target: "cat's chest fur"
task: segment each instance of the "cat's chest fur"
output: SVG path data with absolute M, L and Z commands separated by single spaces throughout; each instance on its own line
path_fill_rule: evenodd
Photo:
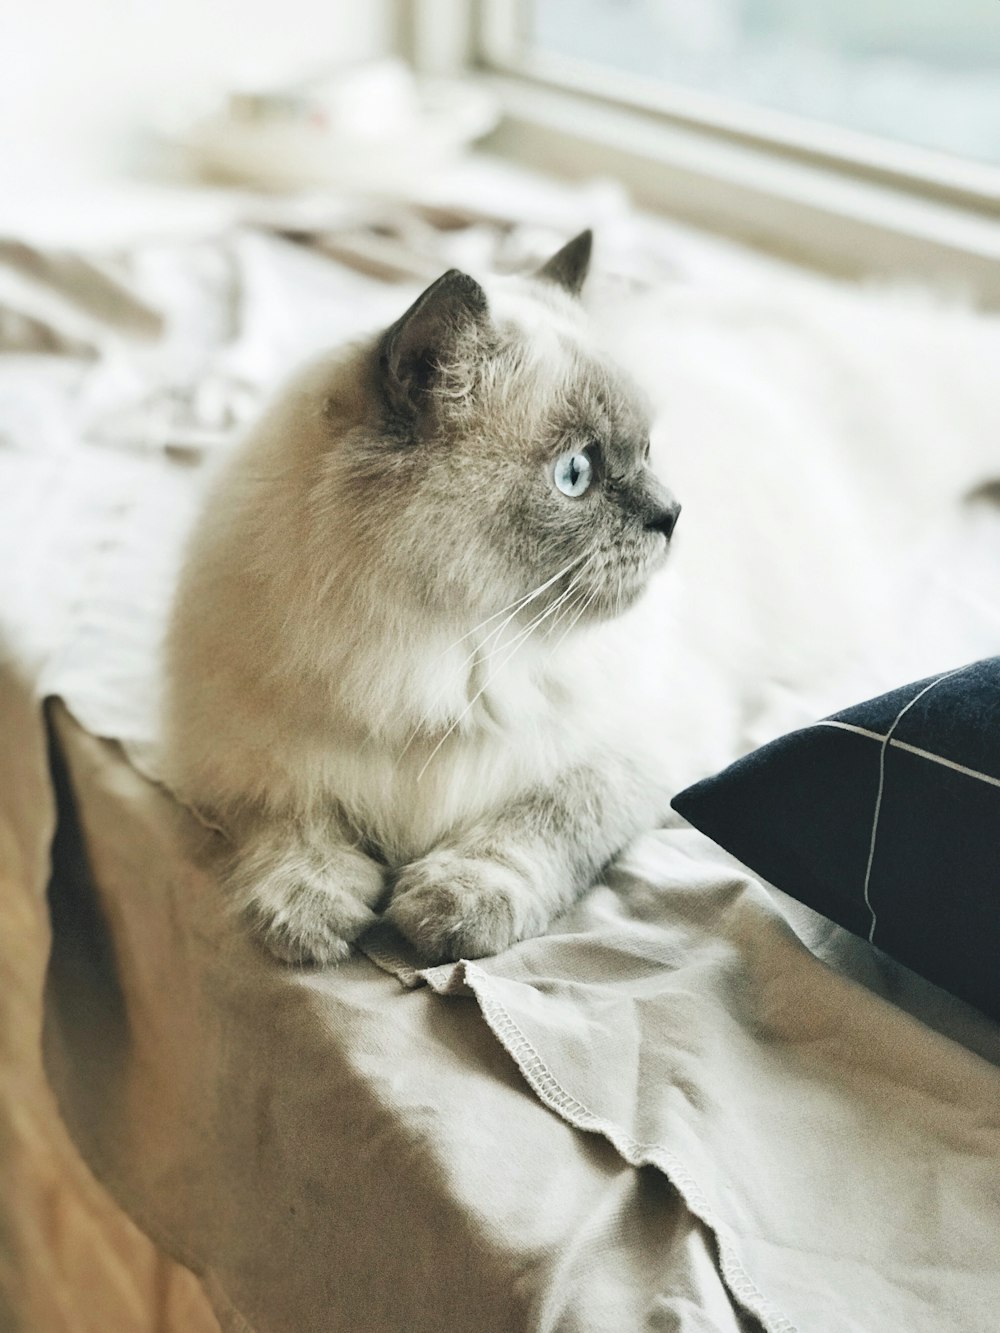
M 523 793 L 526 785 L 543 786 L 602 743 L 601 709 L 595 706 L 593 673 L 568 660 L 549 670 L 528 656 L 518 669 L 506 670 L 491 682 L 481 669 L 448 680 L 447 664 L 438 660 L 416 666 L 412 657 L 396 671 L 387 661 L 371 668 L 369 695 L 381 705 L 370 718 L 348 726 L 338 710 L 331 710 L 324 727 L 303 726 L 293 750 L 296 793 L 289 792 L 292 804 L 329 808 L 341 811 L 350 825 L 391 864 L 404 864 Z
M 335 801 L 351 823 L 391 864 L 403 864 L 532 790 L 545 790 L 562 774 L 580 764 L 601 764 L 606 756 L 627 753 L 643 781 L 656 785 L 666 766 L 662 740 L 666 701 L 659 655 L 648 656 L 653 625 L 665 623 L 663 590 L 657 585 L 642 605 L 614 624 L 602 626 L 557 650 L 548 644 L 514 659 L 491 680 L 487 668 L 455 674 L 450 695 L 442 696 L 441 679 L 448 667 L 438 656 L 415 668 L 412 654 L 396 673 L 387 661 L 372 675 L 373 695 L 398 708 L 399 726 L 385 730 L 386 720 L 345 744 L 343 723 L 333 719 L 327 736 L 317 735 L 310 749 L 318 799 Z M 436 713 L 440 720 L 422 729 L 419 724 Z M 422 686 L 425 696 L 422 706 L 416 702 Z

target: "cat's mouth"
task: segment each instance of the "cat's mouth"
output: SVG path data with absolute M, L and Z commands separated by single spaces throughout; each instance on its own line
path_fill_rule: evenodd
M 651 532 L 627 549 L 592 557 L 570 585 L 571 591 L 565 602 L 573 607 L 572 615 L 568 617 L 572 625 L 584 625 L 613 618 L 625 612 L 642 597 L 653 576 L 666 565 L 672 544 L 670 534 L 662 532 Z

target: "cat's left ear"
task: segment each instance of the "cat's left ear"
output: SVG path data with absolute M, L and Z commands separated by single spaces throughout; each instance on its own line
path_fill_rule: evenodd
M 588 228 L 566 244 L 538 270 L 536 276 L 545 280 L 558 284 L 573 295 L 579 295 L 589 270 L 593 243 L 593 232 Z
M 453 269 L 432 283 L 383 337 L 379 350 L 380 368 L 386 393 L 394 408 L 411 416 L 417 416 L 444 374 L 453 373 L 467 363 L 470 369 L 490 322 L 487 298 L 483 288 L 471 276 Z

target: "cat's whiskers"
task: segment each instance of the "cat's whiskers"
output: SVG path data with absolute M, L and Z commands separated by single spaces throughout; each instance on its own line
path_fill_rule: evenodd
M 490 642 L 498 637 L 523 609 L 586 558 L 588 553 L 584 553 L 569 562 L 554 574 L 536 587 L 485 619 L 452 643 L 441 655 L 442 661 L 460 644 L 506 613 L 506 618 L 483 639 L 463 661 L 457 669 L 457 675 L 477 659 Z M 408 738 L 397 757 L 397 763 L 402 759 L 413 743 L 428 725 L 429 717 L 426 713 Z M 450 686 L 446 681 L 435 695 L 431 708 L 441 700 Z M 495 649 L 482 660 L 487 663 L 495 654 Z M 557 603 L 565 599 L 563 593 Z M 572 580 L 567 592 L 573 588 Z M 463 712 L 456 722 L 465 716 Z
M 586 552 L 569 562 L 555 574 L 527 594 L 523 595 L 483 620 L 452 643 L 444 652 L 443 657 L 460 644 L 499 617 L 513 610 L 514 616 L 521 609 L 587 557 Z M 509 623 L 510 616 L 504 624 Z
M 624 590 L 622 570 L 621 566 L 618 566 L 615 571 L 615 582 L 614 609 L 613 614 L 618 615 L 622 607 Z
M 462 711 L 454 720 L 433 748 L 418 773 L 415 781 L 420 782 L 429 765 L 453 732 L 461 723 L 499 674 L 510 662 L 527 639 L 542 622 L 559 609 L 577 585 L 574 580 L 567 589 L 552 603 L 535 617 L 515 638 L 510 644 L 503 646 L 509 650 L 503 660 L 496 665 L 480 688 Z M 489 660 L 501 649 L 491 654 Z
M 532 619 L 529 624 L 521 629 L 514 638 L 495 647 L 482 659 L 482 665 L 487 666 L 501 652 L 513 647 L 517 646 L 531 634 L 543 620 L 563 606 L 575 590 L 575 586 L 572 582 L 550 605 Z
M 573 618 L 562 634 L 552 650 L 554 656 L 564 641 L 572 631 L 595 599 L 599 591 L 599 586 L 595 585 L 593 589 L 582 599 L 582 603 L 577 604 L 578 608 Z
M 569 618 L 580 605 L 588 598 L 592 599 L 598 590 L 596 585 L 590 593 L 580 587 L 581 580 L 585 574 L 589 572 L 598 561 L 598 555 L 594 552 L 588 562 L 578 573 L 574 589 L 574 598 L 564 606 L 546 631 L 547 638 L 551 638 L 554 631 Z M 557 648 L 566 636 L 566 630 L 556 644 Z

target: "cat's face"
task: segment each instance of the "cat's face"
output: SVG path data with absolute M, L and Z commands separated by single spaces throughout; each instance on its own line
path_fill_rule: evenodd
M 503 279 L 487 294 L 470 278 L 454 272 L 437 281 L 380 341 L 374 373 L 382 427 L 379 440 L 359 450 L 355 475 L 372 507 L 367 536 L 396 579 L 429 606 L 459 620 L 493 614 L 512 603 L 519 620 L 560 632 L 573 623 L 616 614 L 634 602 L 664 560 L 680 506 L 649 468 L 649 410 L 636 387 L 594 349 L 577 296 L 589 260 L 589 232 L 565 248 L 533 279 Z

